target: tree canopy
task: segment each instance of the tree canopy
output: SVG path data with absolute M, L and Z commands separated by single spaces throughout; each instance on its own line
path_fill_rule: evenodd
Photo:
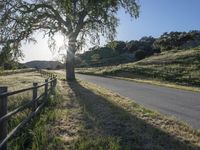
M 160 38 L 159 38 L 154 42 L 154 46 L 159 48 L 163 51 L 172 50 L 170 49 L 175 49 L 192 48 L 200 45 L 200 31 L 197 31 L 193 30 L 195 31 L 183 32 L 172 32 L 168 33 L 166 32 L 161 35 Z
M 49 37 L 51 42 L 49 42 L 50 47 L 54 48 L 55 41 L 53 37 L 57 33 L 61 34 L 68 40 L 67 57 L 67 61 L 68 67 L 69 77 L 74 78 L 74 55 L 76 51 L 81 49 L 84 44 L 89 41 L 92 43 L 98 43 L 100 35 L 104 36 L 108 39 L 113 40 L 116 34 L 116 28 L 118 25 L 119 20 L 117 17 L 117 11 L 122 8 L 133 17 L 138 17 L 139 13 L 139 6 L 136 0 L 52 0 L 1 0 L 0 5 L 0 42 L 1 48 L 8 47 L 14 49 L 18 52 L 20 51 L 19 46 L 23 40 L 28 41 L 34 41 L 36 40 L 32 37 L 34 32 L 38 30 L 43 31 L 44 35 Z

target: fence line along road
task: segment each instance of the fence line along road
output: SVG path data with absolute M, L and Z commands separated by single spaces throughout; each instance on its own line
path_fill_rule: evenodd
M 45 83 L 41 85 L 38 85 L 38 83 L 33 83 L 33 86 L 29 88 L 19 90 L 11 92 L 8 92 L 8 87 L 0 87 L 0 149 L 2 150 L 6 150 L 7 148 L 7 144 L 8 140 L 12 138 L 19 130 L 35 116 L 36 116 L 44 106 L 47 101 L 49 95 L 53 93 L 55 89 L 57 81 L 57 80 L 56 76 L 52 74 L 45 71 L 39 70 L 39 74 L 40 73 L 45 76 L 47 76 L 50 78 L 45 79 Z M 29 91 L 32 90 L 32 100 L 16 108 L 16 109 L 9 112 L 7 112 L 8 108 L 7 101 L 8 101 L 8 97 L 14 95 L 28 91 Z M 28 108 L 30 108 L 32 110 L 30 114 L 15 127 L 11 132 L 7 133 L 8 124 L 8 120 L 14 115 L 20 112 Z M 38 89 L 44 87 L 44 93 L 38 96 Z M 40 101 L 38 100 L 43 99 Z M 50 88 L 49 86 L 50 84 Z

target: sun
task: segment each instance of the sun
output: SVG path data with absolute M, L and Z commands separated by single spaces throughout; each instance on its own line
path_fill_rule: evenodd
M 54 37 L 54 38 L 56 42 L 56 46 L 59 47 L 63 46 L 65 44 L 65 40 L 63 36 L 60 34 L 56 34 Z

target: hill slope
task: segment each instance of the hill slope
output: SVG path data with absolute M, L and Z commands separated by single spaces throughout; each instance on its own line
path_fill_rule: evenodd
M 34 68 L 45 69 L 54 69 L 59 68 L 57 69 L 62 68 L 63 64 L 57 61 L 31 61 L 26 63 L 25 62 L 25 66 L 26 66 L 30 68 Z
M 200 48 L 194 48 L 196 49 L 180 50 L 173 50 L 165 52 L 163 52 L 155 56 L 155 55 L 134 63 L 130 63 L 114 66 L 105 67 L 87 68 L 82 69 L 82 68 L 77 69 L 77 72 L 82 73 L 101 75 L 109 75 L 121 77 L 136 78 L 144 78 L 161 80 L 178 83 L 180 84 L 196 86 L 200 87 Z

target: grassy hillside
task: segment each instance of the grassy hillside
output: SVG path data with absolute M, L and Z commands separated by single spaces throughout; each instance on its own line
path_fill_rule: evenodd
M 157 55 L 152 56 L 137 62 L 133 63 L 121 64 L 122 65 L 104 67 L 88 68 L 78 68 L 76 72 L 88 74 L 105 75 L 109 75 L 129 78 L 152 79 L 171 82 L 180 84 L 185 85 L 197 86 L 198 88 L 200 85 L 200 48 L 194 48 L 196 49 L 178 50 L 174 50 L 163 52 Z

